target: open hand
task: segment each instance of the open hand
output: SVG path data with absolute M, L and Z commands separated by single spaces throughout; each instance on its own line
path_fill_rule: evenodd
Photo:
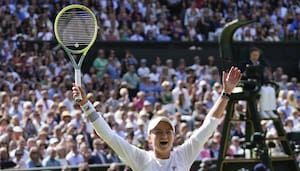
M 223 84 L 223 91 L 229 94 L 232 92 L 232 91 L 236 86 L 239 82 L 241 78 L 241 72 L 237 67 L 233 67 L 233 66 L 229 69 L 231 70 L 227 73 L 223 71 L 223 76 L 222 80 Z

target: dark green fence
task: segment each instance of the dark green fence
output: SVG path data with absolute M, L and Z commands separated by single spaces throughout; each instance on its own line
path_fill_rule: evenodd
M 169 58 L 174 59 L 175 65 L 179 58 L 185 58 L 188 65 L 192 64 L 193 58 L 196 55 L 200 57 L 203 64 L 207 63 L 207 56 L 215 56 L 217 65 L 221 65 L 221 60 L 219 56 L 218 42 L 202 42 L 198 43 L 186 42 L 96 42 L 90 50 L 84 62 L 83 71 L 87 70 L 96 56 L 97 50 L 101 48 L 107 50 L 112 49 L 116 51 L 117 57 L 122 58 L 126 49 L 130 50 L 134 54 L 137 59 L 146 58 L 149 60 L 148 64 L 153 63 L 156 56 L 160 56 L 163 61 Z M 262 56 L 269 64 L 270 66 L 275 67 L 281 66 L 290 76 L 295 76 L 300 77 L 299 71 L 300 61 L 300 42 L 281 42 L 277 43 L 265 42 L 235 42 L 233 45 L 233 64 L 238 65 L 244 60 L 248 58 L 248 52 L 251 47 L 255 46 L 261 49 L 263 53 Z M 58 44 L 55 42 L 50 42 L 53 47 Z M 34 44 L 31 41 L 30 45 Z

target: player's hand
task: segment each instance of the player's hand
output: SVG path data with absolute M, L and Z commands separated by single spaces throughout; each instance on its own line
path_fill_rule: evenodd
M 242 75 L 240 70 L 236 67 L 231 67 L 229 72 L 227 73 L 223 72 L 223 79 L 222 77 L 223 85 L 223 91 L 229 94 L 230 94 L 235 87 L 236 87 L 239 82 L 241 78 L 241 74 Z
M 83 105 L 88 101 L 86 97 L 86 94 L 84 90 L 79 86 L 74 83 L 73 84 L 72 90 L 73 98 L 76 99 L 76 97 L 81 96 L 82 98 L 82 100 L 78 102 L 77 103 L 82 106 Z

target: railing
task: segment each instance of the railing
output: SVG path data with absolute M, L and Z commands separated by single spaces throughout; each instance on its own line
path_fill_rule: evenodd
M 5 169 L 2 171 L 61 171 L 65 169 L 67 171 L 77 171 L 79 167 L 80 166 L 65 166 L 61 167 L 43 167 L 29 168 L 11 169 Z M 92 164 L 88 166 L 90 170 L 91 171 L 106 171 L 110 166 L 110 164 Z M 115 164 L 120 167 L 121 170 L 124 169 L 125 165 L 123 164 Z
M 4 169 L 0 171 L 62 171 L 63 168 L 66 168 L 66 171 L 78 171 L 79 166 L 68 166 L 66 167 L 42 167 L 32 168 L 10 169 Z M 89 167 L 89 171 L 107 171 L 107 170 L 110 166 L 110 164 L 89 164 L 88 167 Z M 191 171 L 197 171 L 200 167 L 201 161 L 195 161 L 192 166 L 190 170 Z M 117 166 L 119 166 L 121 171 L 125 168 L 125 165 L 121 163 L 118 163 Z

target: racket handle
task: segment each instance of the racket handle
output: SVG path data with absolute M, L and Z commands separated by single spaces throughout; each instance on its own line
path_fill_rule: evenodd
M 79 69 L 75 69 L 75 83 L 76 85 L 81 87 L 81 70 Z M 82 97 L 80 93 L 79 95 L 75 97 L 75 102 L 80 102 L 82 99 Z

